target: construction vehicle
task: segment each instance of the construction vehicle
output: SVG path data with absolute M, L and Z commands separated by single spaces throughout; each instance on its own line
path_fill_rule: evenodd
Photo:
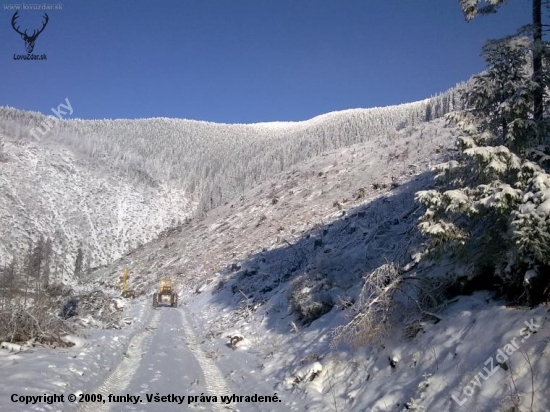
M 171 307 L 177 307 L 177 303 L 178 297 L 177 293 L 174 291 L 171 278 L 167 277 L 162 277 L 164 278 L 160 278 L 159 283 L 158 292 L 153 293 L 153 307 L 158 307 L 159 304 L 169 303 Z

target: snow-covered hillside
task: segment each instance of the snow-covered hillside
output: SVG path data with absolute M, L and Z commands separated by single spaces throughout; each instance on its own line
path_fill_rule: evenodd
M 16 257 L 18 266 L 23 265 L 31 241 L 35 246 L 41 237 L 52 240 L 54 257 L 50 260 L 52 277 L 57 279 L 72 280 L 77 252 L 80 245 L 84 255 L 83 265 L 94 267 L 107 264 L 140 245 L 151 240 L 164 230 L 181 222 L 192 213 L 195 206 L 178 187 L 160 182 L 151 183 L 129 179 L 104 163 L 97 161 L 93 162 L 46 140 L 39 143 L 27 140 L 21 140 L 4 136 L 4 161 L 0 162 L 0 244 L 0 260 L 5 264 L 9 264 L 12 257 Z
M 427 313 L 410 306 L 383 325 L 387 335 L 369 345 L 354 348 L 344 343 L 333 347 L 335 332 L 352 319 L 354 305 L 361 300 L 363 283 L 373 273 L 393 263 L 409 276 L 458 277 L 468 269 L 449 262 L 425 262 L 415 266 L 415 257 L 423 241 L 416 228 L 420 209 L 413 199 L 416 191 L 432 187 L 431 166 L 453 156 L 455 130 L 438 121 L 404 129 L 391 136 L 383 135 L 361 144 L 328 152 L 269 179 L 228 204 L 186 222 L 85 278 L 83 287 L 119 293 L 119 276 L 124 268 L 129 268 L 129 286 L 139 297 L 125 302 L 130 308 L 124 315 L 130 325 L 120 330 L 92 331 L 64 356 L 40 347 L 33 352 L 3 353 L 0 359 L 5 394 L 26 386 L 28 395 L 52 392 L 66 394 L 131 394 L 137 403 L 63 403 L 63 410 L 104 411 L 133 408 L 149 411 L 182 410 L 179 404 L 149 401 L 146 395 L 186 395 L 187 408 L 205 410 L 266 411 L 462 411 L 499 411 L 548 410 L 549 344 L 548 309 L 543 306 L 534 309 L 510 308 L 487 291 L 454 298 Z M 177 282 L 181 307 L 151 309 L 151 295 L 159 276 L 169 275 Z M 220 397 L 230 395 L 278 395 L 277 403 L 222 402 Z M 24 405 L 9 403 L 7 397 L 0 406 L 24 411 Z M 44 410 L 56 410 L 60 405 L 41 405 Z
M 283 122 L 248 124 L 223 124 L 201 121 L 163 118 L 128 120 L 55 120 L 52 128 L 44 139 L 63 144 L 93 160 L 104 160 L 131 178 L 175 183 L 198 201 L 200 211 L 205 211 L 241 195 L 245 190 L 290 167 L 327 151 L 367 141 L 375 137 L 442 116 L 459 106 L 456 88 L 442 94 L 422 101 L 380 108 L 346 110 L 324 114 L 303 122 Z M 0 109 L 0 128 L 7 133 L 24 139 L 28 137 L 32 128 L 41 128 L 46 117 L 38 113 L 24 112 L 5 107 Z M 74 116 L 78 116 L 78 107 L 74 107 Z
M 382 108 L 347 110 L 324 114 L 303 122 L 282 122 L 249 124 L 221 124 L 199 121 L 160 118 L 136 120 L 60 120 L 37 113 L 20 111 L 12 108 L 0 107 L 0 156 L 0 178 L 3 183 L 0 194 L 0 209 L 3 213 L 0 228 L 4 240 L 0 245 L 0 264 L 8 264 L 15 255 L 21 264 L 32 240 L 35 246 L 41 237 L 52 240 L 57 278 L 69 279 L 74 270 L 78 249 L 82 250 L 85 267 L 95 267 L 106 264 L 194 214 L 199 214 L 237 198 L 247 189 L 295 165 L 331 150 L 375 139 L 389 144 L 400 129 L 440 116 L 457 106 L 455 89 L 432 98 L 417 102 Z M 71 107 L 71 113 L 78 114 L 78 107 Z M 34 137 L 46 130 L 38 142 Z
M 382 135 L 368 142 L 329 152 L 284 172 L 246 192 L 243 196 L 211 211 L 204 217 L 191 220 L 111 265 L 94 273 L 90 279 L 104 279 L 112 285 L 119 281 L 114 276 L 126 267 L 143 281 L 154 282 L 157 276 L 166 275 L 175 276 L 187 285 L 191 282 L 196 285 L 234 263 L 238 265 L 252 256 L 261 257 L 264 250 L 276 250 L 298 241 L 313 244 L 316 231 L 341 221 L 349 227 L 355 242 L 365 242 L 364 231 L 371 232 L 359 224 L 375 225 L 386 219 L 418 208 L 413 199 L 415 190 L 429 184 L 432 176 L 426 171 L 440 159 L 448 157 L 454 149 L 453 135 L 454 129 L 444 127 L 443 120 L 404 129 L 390 136 Z M 377 198 L 376 210 L 367 213 L 355 208 L 368 203 Z M 324 253 L 321 247 L 314 252 L 331 260 L 348 258 Z M 390 202 L 387 197 L 397 192 L 397 202 Z M 356 263 L 364 262 L 364 255 Z M 409 224 L 414 223 L 410 215 Z M 149 287 L 144 285 L 137 290 Z

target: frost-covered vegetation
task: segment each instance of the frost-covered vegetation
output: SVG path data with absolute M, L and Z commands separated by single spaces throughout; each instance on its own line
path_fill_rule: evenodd
M 449 114 L 448 118 L 460 128 L 459 145 L 461 156 L 438 167 L 441 186 L 437 189 L 419 192 L 417 197 L 427 208 L 420 224 L 421 231 L 433 239 L 426 252 L 445 251 L 459 254 L 471 264 L 471 276 L 485 276 L 485 286 L 495 282 L 512 297 L 532 303 L 550 298 L 550 142 L 547 93 L 550 79 L 550 63 L 547 43 L 542 41 L 541 2 L 534 0 L 534 20 L 532 26 L 522 29 L 519 34 L 487 42 L 482 52 L 487 62 L 487 71 L 473 78 L 468 89 L 464 89 L 461 94 L 466 109 Z M 490 6 L 478 8 L 478 1 L 460 1 L 466 17 L 471 19 L 478 14 L 492 12 L 504 2 L 499 1 L 491 2 Z M 529 31 L 533 36 L 532 40 L 524 35 Z M 498 279 L 492 278 L 494 272 Z
M 51 271 L 62 278 L 64 283 L 71 283 L 79 274 L 75 264 L 80 249 L 82 256 L 82 273 L 91 268 L 106 264 L 154 238 L 167 228 L 179 224 L 191 215 L 196 205 L 189 201 L 184 191 L 177 186 L 161 183 L 155 186 L 130 178 L 105 162 L 89 159 L 46 139 L 38 142 L 15 138 L 7 134 L 4 138 L 5 160 L 0 165 L 0 266 L 9 265 L 15 256 L 20 265 L 29 248 L 29 244 L 37 245 L 41 238 L 51 241 L 52 248 Z
M 376 136 L 395 133 L 399 129 L 437 118 L 459 107 L 455 88 L 440 95 L 418 102 L 383 108 L 349 110 L 325 114 L 303 122 L 284 122 L 249 124 L 219 124 L 201 121 L 161 118 L 133 120 L 75 120 L 55 121 L 54 126 L 44 139 L 51 139 L 63 143 L 93 159 L 105 160 L 130 177 L 153 184 L 175 182 L 199 203 L 199 211 L 203 212 L 242 194 L 244 190 L 291 166 L 329 150 L 367 141 Z M 37 113 L 25 112 L 5 107 L 0 109 L 0 126 L 6 134 L 26 139 L 32 127 L 40 128 L 45 117 Z
M 0 346 L 17 351 L 21 350 L 21 345 L 30 347 L 39 344 L 58 346 L 67 346 L 71 344 L 63 338 L 68 334 L 76 333 L 79 327 L 119 327 L 118 302 L 109 298 L 98 290 L 92 293 L 86 292 L 76 292 L 62 283 L 61 272 L 51 269 L 54 256 L 51 240 L 40 239 L 35 245 L 31 244 L 26 255 L 14 257 L 9 265 L 0 268 Z
M 163 118 L 132 120 L 59 120 L 37 113 L 20 111 L 12 108 L 0 107 L 0 188 L 7 194 L 0 202 L 0 209 L 6 217 L 0 227 L 7 241 L 0 243 L 0 262 L 9 262 L 12 257 L 25 252 L 29 240 L 37 241 L 40 235 L 51 239 L 66 281 L 73 279 L 78 247 L 82 249 L 87 268 L 104 265 L 157 236 L 166 229 L 179 225 L 195 212 L 200 214 L 239 196 L 248 188 L 294 165 L 333 149 L 343 147 L 385 136 L 388 142 L 404 127 L 440 117 L 458 107 L 457 90 L 453 89 L 439 95 L 419 102 L 384 108 L 346 110 L 322 115 L 307 121 L 231 125 L 188 120 Z M 46 119 L 52 127 L 39 142 L 35 141 L 29 133 L 32 128 L 44 132 Z

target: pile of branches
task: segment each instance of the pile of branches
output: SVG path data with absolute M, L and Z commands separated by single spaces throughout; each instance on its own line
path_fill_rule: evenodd
M 121 309 L 117 304 L 116 300 L 106 295 L 100 290 L 93 291 L 73 296 L 72 299 L 77 302 L 77 306 L 75 310 L 76 314 L 74 321 L 84 326 L 104 328 L 119 328 Z
M 6 306 L 0 313 L 0 341 L 25 343 L 34 342 L 40 343 L 45 345 L 66 347 L 71 345 L 61 338 L 65 335 L 75 333 L 75 327 L 58 316 L 58 307 L 52 306 L 51 301 L 42 300 L 37 302 L 31 306 L 27 307 L 19 306 Z
M 116 300 L 106 295 L 101 291 L 94 291 L 77 294 L 72 290 L 65 288 L 42 291 L 41 296 L 36 295 L 29 299 L 26 304 L 20 299 L 14 299 L 10 301 L 4 301 L 0 310 L 0 342 L 28 345 L 37 343 L 57 347 L 65 347 L 73 345 L 62 338 L 67 335 L 78 334 L 83 327 L 120 328 L 121 310 Z
M 365 277 L 365 281 L 358 299 L 347 309 L 351 318 L 349 322 L 336 328 L 332 333 L 331 347 L 336 347 L 343 343 L 356 347 L 364 345 L 382 343 L 389 333 L 393 324 L 402 321 L 407 323 L 416 322 L 427 317 L 437 321 L 441 319 L 435 312 L 441 305 L 442 296 L 440 295 L 441 285 L 437 280 L 412 276 L 403 276 L 393 264 L 384 264 Z

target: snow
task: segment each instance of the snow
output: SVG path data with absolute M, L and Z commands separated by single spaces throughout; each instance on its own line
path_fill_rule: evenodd
M 192 213 L 193 204 L 182 190 L 169 184 L 161 184 L 155 187 L 136 183 L 114 172 L 111 167 L 88 161 L 62 147 L 43 146 L 49 142 L 21 144 L 8 140 L 6 145 L 10 160 L 0 168 L 0 192 L 4 194 L 0 199 L 0 234 L 10 242 L 0 242 L 0 261 L 2 265 L 10 263 L 13 256 L 20 260 L 27 252 L 30 239 L 36 244 L 41 235 L 52 240 L 53 253 L 57 258 L 57 268 L 51 267 L 52 275 L 73 283 L 75 262 L 78 246 L 83 245 L 85 267 L 95 267 L 107 264 L 124 255 L 137 246 L 153 239 L 176 221 L 183 220 Z
M 549 216 L 550 214 L 550 198 L 548 198 L 548 199 L 541 203 L 536 209 L 537 213 L 542 216 Z
M 459 276 L 468 270 L 453 263 L 416 264 L 424 239 L 415 231 L 420 208 L 414 201 L 415 192 L 427 196 L 433 188 L 432 165 L 449 160 L 454 132 L 439 121 L 393 132 L 391 140 L 384 134 L 345 148 L 335 148 L 281 172 L 227 203 L 154 239 L 159 232 L 146 230 L 156 203 L 145 202 L 143 214 L 131 191 L 132 187 L 92 173 L 65 153 L 62 161 L 78 178 L 67 180 L 79 202 L 86 202 L 89 185 L 83 183 L 85 175 L 98 182 L 97 198 L 105 197 L 98 209 L 87 206 L 75 220 L 86 225 L 86 236 L 99 243 L 108 259 L 120 258 L 85 277 L 86 287 L 103 290 L 113 295 L 113 305 L 124 310 L 119 329 L 86 329 L 82 336 L 64 336 L 75 345 L 61 350 L 39 346 L 21 347 L 5 344 L 0 353 L 0 410 L 13 411 L 165 411 L 185 409 L 176 402 L 162 403 L 146 397 L 153 394 L 193 397 L 187 408 L 201 410 L 268 411 L 388 411 L 421 410 L 446 412 L 462 410 L 452 397 L 465 401 L 463 409 L 486 411 L 507 410 L 517 398 L 523 409 L 550 410 L 550 335 L 548 307 L 512 308 L 488 292 L 479 292 L 442 304 L 436 316 L 406 312 L 401 320 L 382 325 L 388 330 L 382 339 L 363 346 L 332 345 L 335 329 L 349 322 L 356 302 L 362 302 L 364 286 L 378 269 L 393 263 L 412 277 L 422 273 L 432 277 Z M 11 402 L 9 394 L 25 395 L 56 394 L 139 395 L 135 402 L 25 405 Z M 177 282 L 180 306 L 152 308 L 150 298 L 159 276 L 170 276 Z M 516 339 L 519 347 L 489 380 L 478 379 L 487 361 Z M 281 403 L 214 402 L 203 400 L 204 396 L 250 395 L 277 396 Z M 42 163 L 53 168 L 34 146 L 16 151 L 37 174 Z M 110 232 L 122 243 L 143 235 L 146 244 L 124 256 L 125 248 L 105 241 Z M 122 268 L 130 269 L 129 287 L 138 294 L 136 300 L 119 299 Z M 53 218 L 70 235 L 81 227 L 61 214 Z M 28 204 L 21 189 L 13 192 L 12 212 Z M 548 192 L 534 189 L 529 200 L 543 206 Z M 449 193 L 459 207 L 465 201 L 461 193 Z M 108 205 L 112 206 L 105 221 L 96 215 Z M 283 129 L 290 125 L 272 124 L 253 127 Z M 511 187 L 502 186 L 502 196 L 517 194 Z M 448 231 L 452 227 L 444 222 L 432 230 Z M 526 325 L 536 324 L 536 332 L 527 336 Z M 124 203 L 114 194 L 117 188 L 124 192 Z M 136 221 L 135 232 L 129 233 L 130 221 Z M 301 320 L 293 304 L 305 312 Z M 91 325 L 96 321 L 90 316 L 83 321 Z M 544 178 L 533 183 L 542 187 Z M 158 210 L 170 209 L 165 203 Z M 32 224 L 45 225 L 40 219 Z
M 527 311 L 507 308 L 503 302 L 493 300 L 489 293 L 480 293 L 470 297 L 464 297 L 441 314 L 444 320 L 436 324 L 423 323 L 421 333 L 411 340 L 403 337 L 396 331 L 383 348 L 377 347 L 358 349 L 354 351 L 327 351 L 323 332 L 328 328 L 327 316 L 338 322 L 338 315 L 327 315 L 297 335 L 286 332 L 287 316 L 267 327 L 260 312 L 246 321 L 249 337 L 258 342 L 249 352 L 263 368 L 255 373 L 257 380 L 265 373 L 268 380 L 274 375 L 282 379 L 278 385 L 282 397 L 299 396 L 305 409 L 323 411 L 332 409 L 332 390 L 339 410 L 362 411 L 402 410 L 405 403 L 414 398 L 427 410 L 449 411 L 458 410 L 450 395 L 458 396 L 473 375 L 484 368 L 484 362 L 514 337 L 520 337 L 520 331 L 530 319 L 542 325 L 535 337 L 526 342 L 523 348 L 536 362 L 541 371 L 548 371 L 550 361 L 535 356 L 539 350 L 550 350 L 547 344 L 550 333 L 547 310 L 543 307 Z M 510 382 L 509 374 L 500 371 L 490 380 L 482 384 L 468 401 L 468 405 L 476 410 L 497 410 L 506 399 Z M 216 299 L 205 293 L 189 302 L 188 307 L 197 323 L 222 326 L 229 322 L 218 315 L 221 311 L 213 306 Z M 528 366 L 519 352 L 510 357 L 517 385 L 526 398 L 530 395 Z M 235 358 L 237 353 L 223 352 L 223 340 L 209 338 L 208 348 L 220 348 L 220 357 Z M 540 392 L 534 397 L 541 410 L 545 408 L 548 390 L 538 385 Z M 319 353 L 321 360 L 300 365 L 298 359 L 307 359 L 311 353 Z
M 447 210 L 450 211 L 457 211 L 461 210 L 470 203 L 468 196 L 461 190 L 449 190 L 444 192 L 444 197 L 448 199 L 448 203 Z

